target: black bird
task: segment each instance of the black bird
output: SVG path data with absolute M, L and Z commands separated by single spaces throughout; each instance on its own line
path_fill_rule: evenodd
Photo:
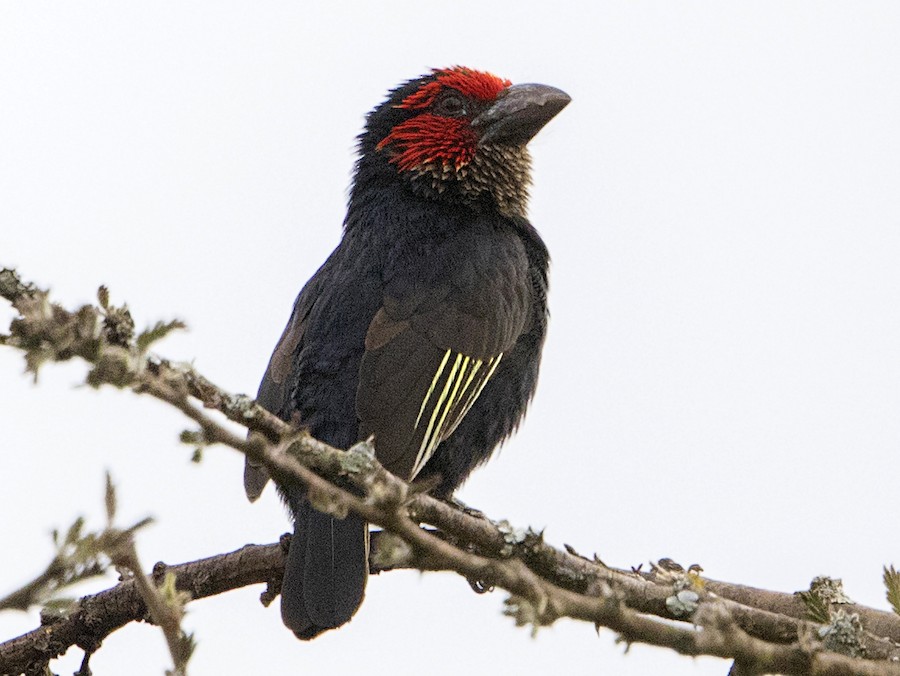
M 366 119 L 340 244 L 297 296 L 289 322 L 275 349 L 259 389 L 258 403 L 283 419 L 305 427 L 319 440 L 344 449 L 373 434 L 378 461 L 404 480 L 429 478 L 439 496 L 449 496 L 519 424 L 535 389 L 547 321 L 548 251 L 525 213 L 530 176 L 529 140 L 571 100 L 562 90 L 535 84 L 517 85 L 488 73 L 461 67 L 437 70 L 398 86 Z M 348 622 L 362 602 L 367 576 L 368 524 L 353 514 L 342 520 L 314 510 L 300 488 L 282 491 L 295 522 L 282 589 L 282 620 L 301 640 Z M 259 496 L 268 478 L 262 468 L 247 464 L 244 485 L 251 501 Z

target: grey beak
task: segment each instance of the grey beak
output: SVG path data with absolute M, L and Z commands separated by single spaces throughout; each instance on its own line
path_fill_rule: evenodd
M 525 145 L 556 115 L 571 101 L 571 97 L 561 90 L 551 86 L 527 83 L 510 86 L 502 92 L 494 104 L 475 118 L 472 123 L 475 128 L 482 130 L 478 145 L 500 144 Z

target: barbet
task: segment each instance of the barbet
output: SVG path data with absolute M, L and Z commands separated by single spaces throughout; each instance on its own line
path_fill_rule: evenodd
M 301 291 L 260 386 L 257 401 L 280 418 L 306 428 L 315 437 L 341 449 L 372 436 L 378 461 L 404 480 L 428 479 L 437 495 L 449 496 L 518 425 L 535 390 L 547 323 L 548 251 L 526 214 L 531 159 L 525 145 L 571 98 L 554 87 L 534 84 L 515 85 L 489 73 L 453 66 L 401 84 L 367 116 L 340 244 Z M 348 622 L 362 602 L 367 577 L 368 525 L 353 513 L 342 520 L 313 509 L 301 488 L 282 490 L 295 522 L 282 588 L 282 618 L 301 640 Z M 268 479 L 262 468 L 247 464 L 244 484 L 251 501 L 258 497 Z

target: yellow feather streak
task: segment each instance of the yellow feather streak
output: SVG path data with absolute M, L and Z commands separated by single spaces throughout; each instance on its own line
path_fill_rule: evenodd
M 458 353 L 439 397 L 434 407 L 414 464 L 413 472 L 413 476 L 415 476 L 428 459 L 439 441 L 440 426 L 435 427 L 435 423 L 442 406 L 453 383 L 461 361 L 462 355 Z
M 454 382 L 453 390 L 450 395 L 445 404 L 437 427 L 435 430 L 435 437 L 440 438 L 440 433 L 443 428 L 448 414 L 457 401 L 457 396 L 460 386 L 464 379 L 466 369 L 470 361 L 470 357 L 465 357 L 460 370 Z M 432 454 L 429 451 L 429 456 Z
M 428 402 L 437 384 L 451 353 L 451 349 L 448 349 L 445 354 L 435 374 L 425 397 L 422 402 L 418 416 L 416 420 L 414 428 L 418 428 L 419 423 Z
M 439 443 L 453 431 L 480 395 L 487 382 L 493 375 L 503 354 L 488 359 L 487 364 L 488 370 L 484 378 L 479 380 L 476 387 L 469 391 L 470 387 L 484 364 L 483 360 L 473 359 L 458 352 L 440 394 L 435 403 L 414 464 L 411 476 L 415 477 L 428 461 Z M 422 403 L 415 425 L 417 429 L 433 393 L 437 389 L 451 353 L 449 349 L 445 354 Z M 459 408 L 459 413 L 454 412 Z M 455 413 L 450 417 L 451 412 Z
M 488 372 L 477 388 L 471 394 L 469 399 L 457 419 L 461 420 L 468 412 L 480 395 L 486 384 L 490 380 L 497 368 L 504 353 L 500 353 L 495 357 L 488 359 Z

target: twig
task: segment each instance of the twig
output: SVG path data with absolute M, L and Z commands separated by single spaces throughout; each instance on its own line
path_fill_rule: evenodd
M 191 599 L 189 594 L 178 595 L 174 593 L 176 581 L 174 574 L 169 574 L 163 581 L 163 589 L 170 587 L 169 593 L 165 595 L 157 588 L 143 572 L 133 539 L 129 537 L 110 553 L 114 564 L 130 571 L 132 580 L 146 607 L 150 617 L 163 631 L 174 665 L 173 676 L 186 676 L 188 661 L 193 651 L 194 646 L 192 637 L 184 632 L 181 626 L 181 620 L 183 616 L 183 605 Z

